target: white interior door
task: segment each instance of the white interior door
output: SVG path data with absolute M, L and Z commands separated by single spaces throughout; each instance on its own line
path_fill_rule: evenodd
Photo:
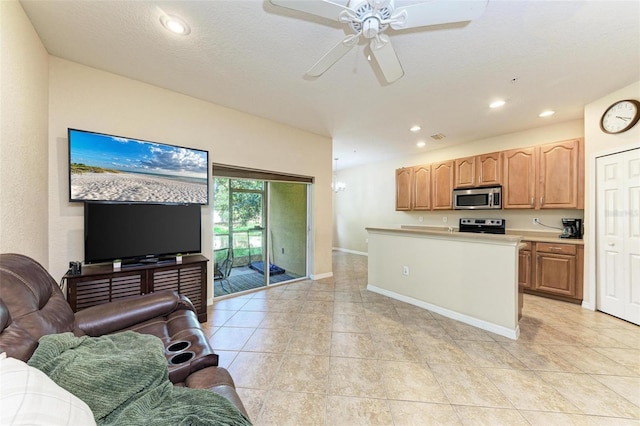
M 597 309 L 636 324 L 640 324 L 640 148 L 598 158 L 596 175 L 597 241 Z

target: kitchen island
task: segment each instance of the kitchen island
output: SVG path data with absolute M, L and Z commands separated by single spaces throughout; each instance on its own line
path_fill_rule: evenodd
M 439 314 L 515 340 L 519 334 L 518 320 L 520 308 L 518 282 L 518 252 L 522 236 L 463 233 L 418 227 L 386 228 L 368 227 L 368 290 L 427 309 Z

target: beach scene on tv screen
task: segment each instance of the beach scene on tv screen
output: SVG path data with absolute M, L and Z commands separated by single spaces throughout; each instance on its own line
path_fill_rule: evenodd
M 70 199 L 74 201 L 85 201 L 92 200 L 126 202 L 187 203 L 207 204 L 208 199 L 207 175 L 208 160 L 206 151 L 88 132 L 70 130 Z

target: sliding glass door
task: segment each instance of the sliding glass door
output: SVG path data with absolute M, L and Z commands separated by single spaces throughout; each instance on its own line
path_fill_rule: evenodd
M 214 178 L 214 296 L 226 295 L 306 277 L 307 273 L 307 184 L 274 182 L 262 180 L 246 179 Z

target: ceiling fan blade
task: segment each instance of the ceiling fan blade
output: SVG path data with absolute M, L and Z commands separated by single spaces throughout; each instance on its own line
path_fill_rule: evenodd
M 457 22 L 470 21 L 481 16 L 487 6 L 488 0 L 446 1 L 442 0 L 423 2 L 404 7 L 396 8 L 391 19 L 391 28 L 398 30 L 426 26 Z
M 309 76 L 316 77 L 321 75 L 331 67 L 335 63 L 353 48 L 357 44 L 360 34 L 360 33 L 347 36 L 337 44 L 330 50 L 305 73 Z
M 351 8 L 326 0 L 269 0 L 273 5 L 299 11 L 337 21 L 342 22 L 340 18 L 342 12 L 349 12 L 353 13 Z
M 389 38 L 383 34 L 380 34 L 379 36 L 371 40 L 370 47 L 374 57 L 387 82 L 392 83 L 400 78 L 405 74 Z

